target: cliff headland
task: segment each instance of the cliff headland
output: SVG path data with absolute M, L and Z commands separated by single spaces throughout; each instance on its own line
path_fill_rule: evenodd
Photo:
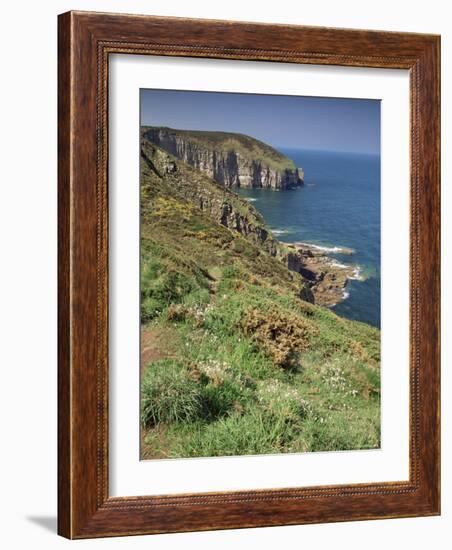
M 291 160 L 270 146 L 254 138 L 242 134 L 222 132 L 181 130 L 163 127 L 143 127 L 142 131 L 145 138 L 196 169 L 201 171 L 226 187 L 234 186 L 248 188 L 290 189 L 302 185 L 304 176 L 302 169 L 296 167 Z

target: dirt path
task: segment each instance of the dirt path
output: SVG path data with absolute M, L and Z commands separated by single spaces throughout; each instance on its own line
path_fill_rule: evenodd
M 148 364 L 151 362 L 167 358 L 173 355 L 175 346 L 174 335 L 170 328 L 153 326 L 149 327 L 141 328 L 141 342 L 140 346 L 141 360 L 140 365 L 141 373 L 143 373 Z
M 141 337 L 140 348 L 141 352 L 140 371 L 142 377 L 149 363 L 171 357 L 174 353 L 176 342 L 174 336 L 174 332 L 169 328 L 158 326 L 151 326 L 141 328 Z M 168 458 L 159 448 L 165 448 L 165 440 L 166 428 L 163 426 L 158 429 L 145 430 L 140 422 L 140 455 L 141 459 L 163 458 Z M 152 445 L 146 443 L 145 438 L 150 432 L 155 434 Z

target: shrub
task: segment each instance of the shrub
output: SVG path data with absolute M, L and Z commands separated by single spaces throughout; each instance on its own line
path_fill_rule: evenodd
M 144 426 L 150 427 L 163 422 L 169 423 L 194 420 L 201 415 L 201 401 L 200 386 L 190 379 L 186 370 L 182 364 L 171 359 L 166 359 L 149 364 L 141 384 L 141 420 Z
M 379 360 L 377 361 L 369 355 L 368 351 L 364 347 L 361 343 L 355 340 L 350 340 L 349 345 L 351 353 L 360 360 L 377 369 L 379 365 Z
M 166 315 L 167 321 L 177 322 L 184 321 L 186 318 L 188 312 L 186 307 L 180 304 L 170 304 L 167 309 Z
M 251 308 L 245 312 L 240 322 L 240 327 L 245 335 L 261 348 L 277 367 L 291 368 L 296 366 L 301 352 L 308 348 L 309 338 L 314 331 L 311 323 L 291 313 L 275 308 L 265 312 L 255 308 Z

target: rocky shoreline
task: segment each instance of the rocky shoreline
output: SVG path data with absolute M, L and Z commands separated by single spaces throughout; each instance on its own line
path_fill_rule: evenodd
M 288 253 L 288 268 L 299 272 L 308 282 L 315 299 L 315 303 L 327 307 L 332 307 L 348 297 L 346 289 L 349 280 L 364 280 L 358 265 L 347 265 L 339 262 L 329 254 L 354 255 L 354 250 L 343 247 L 323 247 L 306 243 L 299 242 L 286 245 L 294 251 Z

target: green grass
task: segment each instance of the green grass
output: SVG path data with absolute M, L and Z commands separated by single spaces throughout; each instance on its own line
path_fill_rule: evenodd
M 297 432 L 297 428 L 281 419 L 277 420 L 264 414 L 258 409 L 252 409 L 245 415 L 234 415 L 221 419 L 214 423 L 206 425 L 198 424 L 173 433 L 177 433 L 179 437 L 170 453 L 171 457 L 218 456 L 231 456 L 253 454 L 269 454 L 287 451 L 288 446 Z
M 166 441 L 170 446 L 164 449 L 147 444 L 152 456 L 207 456 L 374 448 L 379 446 L 379 370 L 373 364 L 352 353 L 351 343 L 369 338 L 367 325 L 342 324 L 333 313 L 308 305 L 308 313 L 297 307 L 296 301 L 272 291 L 260 292 L 260 288 L 247 282 L 239 292 L 225 290 L 224 282 L 237 274 L 233 269 L 225 268 L 226 277 L 218 283 L 223 295 L 210 295 L 212 301 L 206 302 L 206 293 L 198 303 L 191 294 L 182 319 L 170 322 L 162 315 L 154 321 L 154 326 L 170 326 L 178 335 L 179 349 L 175 351 L 177 369 L 166 362 L 149 363 L 145 376 L 158 375 L 160 379 L 162 369 L 168 369 L 167 377 L 175 377 L 178 389 L 186 388 L 190 407 L 176 395 L 173 406 L 189 412 L 160 412 L 161 423 L 168 434 Z M 297 363 L 290 369 L 282 368 L 266 350 L 240 329 L 240 320 L 250 307 L 265 311 L 272 307 L 297 316 L 315 327 L 308 342 L 297 356 Z M 154 392 L 155 386 L 143 383 L 142 394 L 147 404 L 154 401 L 162 411 L 161 399 L 169 406 L 166 391 Z
M 198 385 L 189 379 L 182 364 L 172 360 L 162 360 L 153 364 L 153 368 L 147 370 L 141 384 L 142 401 L 141 406 L 141 422 L 148 427 L 164 422 L 180 422 L 194 420 L 199 416 L 201 409 L 201 397 Z
M 208 191 L 216 201 L 218 187 L 200 177 L 199 188 L 189 179 L 193 172 L 181 167 L 177 176 L 160 178 L 145 167 L 142 183 L 142 274 L 141 279 L 142 325 L 146 332 L 172 335 L 161 359 L 150 360 L 145 366 L 141 386 L 141 419 L 144 435 L 143 456 L 153 458 L 233 455 L 379 448 L 380 441 L 380 332 L 368 325 L 343 319 L 328 310 L 301 300 L 299 296 L 304 283 L 299 275 L 289 272 L 282 262 L 251 237 L 247 238 L 215 222 L 214 211 L 201 211 L 192 198 L 193 189 L 183 191 L 189 180 L 200 194 Z M 262 222 L 246 204 L 231 202 L 258 227 Z M 157 171 L 162 171 L 158 155 L 153 157 Z M 221 200 L 241 201 L 224 193 Z

